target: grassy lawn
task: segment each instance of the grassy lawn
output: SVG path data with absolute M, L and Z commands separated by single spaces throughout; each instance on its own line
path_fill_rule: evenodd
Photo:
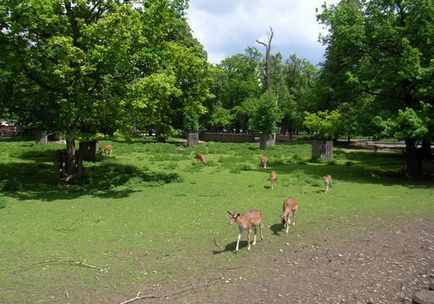
M 135 143 L 113 142 L 113 156 L 101 158 L 97 163 L 85 163 L 89 174 L 69 186 L 57 186 L 52 161 L 53 150 L 64 147 L 53 144 L 38 146 L 29 141 L 15 141 L 1 140 L 0 145 L 0 206 L 5 205 L 0 211 L 0 303 L 104 303 L 104 299 L 124 299 L 133 296 L 144 285 L 172 278 L 188 278 L 198 273 L 212 278 L 221 267 L 240 266 L 249 267 L 249 260 L 260 255 L 272 257 L 274 250 L 283 244 L 332 228 L 338 230 L 351 223 L 370 225 L 380 218 L 396 219 L 415 216 L 434 217 L 434 189 L 432 181 L 407 180 L 402 177 L 402 161 L 399 154 L 338 149 L 334 150 L 335 160 L 329 163 L 310 162 L 310 145 L 279 144 L 274 150 L 265 152 L 270 159 L 269 168 L 259 168 L 259 158 L 264 152 L 258 149 L 258 144 L 234 144 L 210 143 L 191 149 L 178 144 Z M 248 252 L 244 241 L 238 254 L 233 253 L 238 229 L 227 224 L 227 210 L 242 212 L 254 207 L 263 209 L 265 223 L 264 240 Z M 282 202 L 287 195 L 294 195 L 299 199 L 300 207 L 296 219 L 297 225 L 291 229 L 288 238 L 281 234 L 279 221 Z M 329 193 L 324 193 L 321 177 L 327 174 L 333 175 L 334 183 Z M 268 175 L 272 169 L 278 172 L 277 188 L 271 191 Z M 204 153 L 208 161 L 208 167 L 193 160 L 197 151 Z

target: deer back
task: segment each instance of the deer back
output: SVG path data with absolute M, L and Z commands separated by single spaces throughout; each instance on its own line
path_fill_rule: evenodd
M 330 185 L 332 182 L 332 176 L 330 175 L 325 175 L 327 176 L 323 176 L 323 179 L 324 183 Z
M 239 222 L 246 228 L 256 227 L 261 225 L 262 221 L 262 214 L 261 210 L 257 209 L 252 209 L 247 212 L 241 216 L 239 218 Z
M 289 197 L 285 199 L 283 203 L 283 213 L 286 215 L 294 211 L 298 208 L 298 202 L 296 198 L 294 197 Z

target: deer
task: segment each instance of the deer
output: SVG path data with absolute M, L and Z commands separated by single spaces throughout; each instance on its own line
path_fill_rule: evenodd
M 259 227 L 260 233 L 260 237 L 263 241 L 262 226 L 262 214 L 261 210 L 257 209 L 252 209 L 242 215 L 239 213 L 226 211 L 230 214 L 229 220 L 229 224 L 238 224 L 239 232 L 235 252 L 239 252 L 239 243 L 243 232 L 247 230 L 248 248 L 249 251 L 251 247 L 250 242 L 250 234 L 253 229 L 254 231 L 254 239 L 252 245 L 256 245 L 257 230 Z
M 266 167 L 267 169 L 268 157 L 265 156 L 261 156 L 260 159 L 260 166 L 265 169 Z
M 297 211 L 298 207 L 298 202 L 296 198 L 291 196 L 287 198 L 286 198 L 283 203 L 283 212 L 281 218 L 282 224 L 285 229 L 286 233 L 290 232 L 289 231 L 289 225 L 295 225 L 295 212 Z
M 330 175 L 325 175 L 327 176 L 323 176 L 323 180 L 325 188 L 325 192 L 328 192 L 330 187 L 332 183 L 332 176 Z
M 104 153 L 106 155 L 111 155 L 113 148 L 114 147 L 110 144 L 107 145 L 102 147 L 99 147 L 98 149 L 102 155 Z
M 196 152 L 196 160 L 200 161 L 205 165 L 207 165 L 207 162 L 205 158 L 204 154 L 198 152 L 197 154 Z
M 274 171 L 271 171 L 269 178 L 269 179 L 271 183 L 271 189 L 274 189 L 277 178 L 277 172 L 273 170 Z

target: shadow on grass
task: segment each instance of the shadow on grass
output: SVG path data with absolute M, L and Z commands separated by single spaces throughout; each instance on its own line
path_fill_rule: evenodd
M 281 233 L 284 229 L 284 226 L 280 223 L 278 224 L 274 224 L 270 226 L 270 229 L 273 233 L 273 235 L 280 235 L 280 231 Z
M 40 200 L 51 201 L 62 199 L 71 199 L 86 195 L 105 198 L 119 198 L 126 197 L 135 192 L 141 187 L 154 187 L 169 183 L 178 182 L 182 182 L 183 178 L 178 173 L 166 173 L 147 171 L 143 171 L 134 166 L 114 163 L 105 163 L 93 167 L 87 168 L 87 174 L 74 179 L 68 185 L 59 185 L 55 179 L 53 165 L 41 162 L 33 163 L 16 163 L 0 164 L 0 171 L 2 174 L 0 177 L 0 189 L 5 195 L 24 200 L 36 199 Z
M 214 249 L 212 252 L 214 255 L 219 254 L 221 254 L 225 252 L 232 252 L 237 253 L 235 252 L 237 241 L 235 241 L 228 244 L 223 248 L 225 249 L 215 251 Z M 246 241 L 240 241 L 239 245 L 239 249 L 243 248 L 248 246 L 248 242 Z
M 316 162 L 301 160 L 293 160 L 289 159 L 285 161 L 278 160 L 269 162 L 267 169 L 258 168 L 252 169 L 252 171 L 261 172 L 267 175 L 274 169 L 278 174 L 277 184 L 288 178 L 297 178 L 300 183 L 307 183 L 314 184 L 319 187 L 322 187 L 322 176 L 329 174 L 333 176 L 334 181 L 342 181 L 354 183 L 379 184 L 386 186 L 390 186 L 399 185 L 410 188 L 429 188 L 433 186 L 434 180 L 432 177 L 433 172 L 419 179 L 409 179 L 405 177 L 403 156 L 397 153 L 380 153 L 361 151 L 353 152 L 347 152 L 340 150 L 334 151 L 335 156 L 335 161 L 331 162 Z M 424 166 L 428 168 L 431 166 Z

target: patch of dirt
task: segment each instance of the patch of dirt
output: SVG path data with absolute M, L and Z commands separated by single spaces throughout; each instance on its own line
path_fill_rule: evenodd
M 434 274 L 434 220 L 430 218 L 413 218 L 402 222 L 384 223 L 367 227 L 354 225 L 349 231 L 333 235 L 328 231 L 294 245 L 283 244 L 275 254 L 266 254 L 263 260 L 260 254 L 250 257 L 255 266 L 247 270 L 242 269 L 226 269 L 213 280 L 200 277 L 164 282 L 151 294 L 158 295 L 156 299 L 139 300 L 134 303 L 248 303 L 262 304 L 279 303 L 359 303 L 363 304 L 392 303 L 410 303 L 414 292 L 421 289 L 427 289 Z M 261 241 L 251 251 L 260 249 Z M 271 247 L 262 250 L 276 250 Z

